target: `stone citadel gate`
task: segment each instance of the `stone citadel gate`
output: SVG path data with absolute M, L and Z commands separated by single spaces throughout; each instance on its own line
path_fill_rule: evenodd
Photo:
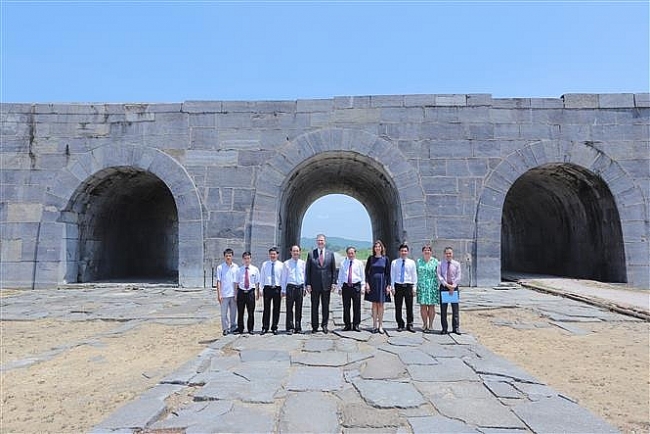
M 547 274 L 650 286 L 648 197 L 650 193 L 650 94 L 570 94 L 557 98 L 493 98 L 488 94 L 339 97 L 324 100 L 191 102 L 169 104 L 1 104 L 2 262 L 0 278 L 3 287 L 51 287 L 61 283 L 109 281 L 171 281 L 190 287 L 210 286 L 210 269 L 226 247 L 252 251 L 254 263 L 262 263 L 270 246 L 277 245 L 286 257 L 290 244 L 298 243 L 303 215 L 316 198 L 332 193 L 348 194 L 363 203 L 371 219 L 373 237 L 384 239 L 393 258 L 400 242 L 407 241 L 417 256 L 423 242 L 431 240 L 439 257 L 444 246 L 451 245 L 464 268 L 463 285 L 482 286 L 499 283 L 502 271 Z

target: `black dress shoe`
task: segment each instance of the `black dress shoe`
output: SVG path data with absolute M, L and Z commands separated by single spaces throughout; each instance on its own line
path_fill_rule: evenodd
M 272 330 L 273 335 L 277 335 L 278 333 L 278 331 L 276 330 Z
M 451 332 L 457 335 L 461 335 L 463 333 L 459 332 L 461 331 L 457 329 L 455 330 L 454 330 Z
M 440 334 L 443 335 L 449 334 L 448 333 L 448 331 L 446 330 L 441 330 Z
M 262 329 L 261 334 L 261 335 L 265 335 L 267 332 L 267 330 L 266 329 Z
M 372 333 L 375 334 L 379 333 L 379 329 L 378 328 L 374 328 L 373 330 L 372 328 Z
M 287 329 L 287 332 L 289 335 L 293 335 L 294 334 L 294 330 L 293 329 L 289 329 L 288 331 Z
M 297 334 L 302 334 L 302 329 L 296 329 L 295 332 Z
M 223 336 L 226 336 L 228 333 L 227 329 L 226 331 L 225 329 L 222 333 Z
M 347 325 L 341 330 L 344 331 L 349 331 L 351 330 L 351 326 Z
M 249 335 L 253 335 L 253 331 L 251 330 L 249 330 L 248 333 Z
M 410 333 L 415 333 L 415 331 L 413 327 L 411 326 L 407 326 L 407 331 L 412 332 Z
M 354 331 L 357 332 L 361 332 L 360 327 L 357 325 L 356 324 L 353 328 Z
M 318 329 L 317 328 L 313 328 L 312 330 L 312 334 L 313 332 L 314 334 L 318 332 Z
M 323 333 L 327 334 L 328 332 L 328 328 L 325 326 L 323 326 L 322 329 Z
M 398 327 L 397 330 L 397 332 L 401 332 L 404 331 L 404 327 Z

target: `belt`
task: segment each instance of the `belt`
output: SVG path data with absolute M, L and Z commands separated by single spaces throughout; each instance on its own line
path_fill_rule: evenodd
M 414 284 L 412 283 L 395 283 L 395 286 L 411 286 Z
M 360 286 L 361 282 L 357 282 L 350 284 L 346 282 L 343 285 L 343 286 L 352 287 L 356 286 Z
M 238 290 L 244 293 L 248 293 L 254 290 L 252 289 L 254 288 L 248 289 L 246 289 L 238 288 Z
M 282 289 L 280 288 L 282 287 L 278 286 L 265 285 L 264 288 L 267 289 L 265 288 L 276 289 Z
M 287 284 L 287 287 L 302 288 L 303 288 L 304 285 L 303 284 L 297 285 L 299 284 Z

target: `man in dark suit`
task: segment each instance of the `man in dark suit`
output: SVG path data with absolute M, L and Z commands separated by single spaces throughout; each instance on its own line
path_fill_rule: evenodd
M 326 238 L 324 234 L 319 234 L 316 238 L 317 248 L 310 252 L 308 255 L 305 268 L 305 283 L 307 292 L 311 295 L 311 317 L 312 331 L 317 332 L 319 324 L 319 304 L 322 304 L 322 320 L 320 323 L 324 333 L 328 333 L 329 307 L 331 290 L 336 283 L 336 267 L 335 258 L 333 252 L 325 251 Z

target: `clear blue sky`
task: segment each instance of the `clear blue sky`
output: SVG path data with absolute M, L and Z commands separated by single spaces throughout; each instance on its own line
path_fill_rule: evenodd
M 1 1 L 1 58 L 0 99 L 4 102 L 176 102 L 191 100 L 288 100 L 352 95 L 470 93 L 490 93 L 495 97 L 558 97 L 565 93 L 649 92 L 649 1 L 571 2 L 323 2 L 159 2 Z M 323 208 L 312 211 L 321 216 L 332 210 L 332 201 L 323 200 Z M 337 232 L 337 222 L 332 220 L 326 234 L 348 236 Z M 351 234 L 366 233 L 358 230 L 351 228 Z M 347 205 L 333 200 L 339 208 Z

